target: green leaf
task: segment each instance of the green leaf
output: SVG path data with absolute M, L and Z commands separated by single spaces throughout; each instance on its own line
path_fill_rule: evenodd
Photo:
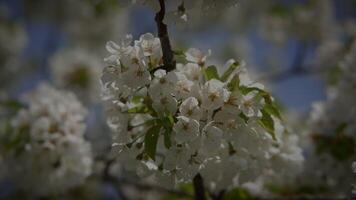
M 221 79 L 223 82 L 227 81 L 230 76 L 240 64 L 241 63 L 234 61 L 236 62 L 233 62 L 223 74 L 221 77 Z
M 235 90 L 239 89 L 240 81 L 239 75 L 237 74 L 235 74 L 233 78 L 231 80 L 227 85 L 227 87 L 229 90 L 230 91 L 237 91 Z
M 344 131 L 347 127 L 348 124 L 344 122 L 344 123 L 339 124 L 335 130 L 336 135 L 337 134 L 340 134 L 344 132 Z
M 253 91 L 256 91 L 260 93 L 261 95 L 268 94 L 267 92 L 259 88 L 255 87 L 240 86 L 239 88 L 242 93 L 243 94 L 245 95 Z
M 169 149 L 171 146 L 171 135 L 174 123 L 174 118 L 171 114 L 165 117 L 160 121 L 165 129 L 164 133 L 163 131 L 164 140 L 164 144 L 167 149 Z
M 142 102 L 143 101 L 143 97 L 141 96 L 133 96 L 132 98 L 132 102 L 136 104 L 138 104 Z
M 340 77 L 342 74 L 342 69 L 338 66 L 334 67 L 332 67 L 328 68 L 327 73 L 326 71 L 327 78 L 326 76 L 327 80 L 327 83 L 330 85 L 335 85 L 340 81 Z
M 204 72 L 206 80 L 209 81 L 207 80 L 215 79 L 219 80 L 220 79 L 218 73 L 217 69 L 216 68 L 214 65 L 210 65 L 212 66 L 208 66 L 205 70 Z
M 256 87 L 252 87 L 240 86 L 240 91 L 245 95 L 253 91 L 257 91 L 259 95 L 263 97 L 265 101 L 266 105 L 264 107 L 265 112 L 278 118 L 278 119 L 282 119 L 281 115 L 277 106 L 269 93 L 261 89 Z
M 336 160 L 340 161 L 344 161 L 349 159 L 353 156 L 355 151 L 356 151 L 355 147 L 355 143 L 352 137 L 344 136 L 346 135 L 341 135 L 331 136 L 319 134 L 314 134 L 313 136 L 313 140 L 316 144 L 316 149 L 315 149 L 317 154 L 328 153 L 330 153 Z
M 251 195 L 246 189 L 240 188 L 235 188 L 227 192 L 224 196 L 223 200 L 251 200 L 253 199 Z
M 278 119 L 282 119 L 281 115 L 277 107 L 274 103 L 270 104 L 266 104 L 264 107 L 264 110 L 271 115 L 272 115 L 278 118 Z
M 171 146 L 171 137 L 172 129 L 165 129 L 164 133 L 163 131 L 164 140 L 164 144 L 167 149 L 169 149 Z
M 5 125 L 7 126 L 3 129 L 9 131 L 4 134 L 1 134 L 1 143 L 0 148 L 2 148 L 6 151 L 13 152 L 17 155 L 22 152 L 25 148 L 25 146 L 29 141 L 30 140 L 29 133 L 29 127 L 28 125 L 24 125 L 18 128 L 19 129 L 14 129 L 9 125 Z
M 169 115 L 160 120 L 160 121 L 165 128 L 172 128 L 174 124 L 174 119 L 172 115 L 173 114 L 169 114 Z
M 155 160 L 156 149 L 159 136 L 160 128 L 161 130 L 161 125 L 154 125 L 156 126 L 152 126 L 147 132 L 145 136 L 144 143 L 145 141 L 145 146 L 144 150 L 147 155 L 154 160 Z
M 139 106 L 132 108 L 127 111 L 129 113 L 148 113 L 149 111 L 149 109 L 145 106 Z
M 280 4 L 276 4 L 274 5 L 270 8 L 270 10 L 271 14 L 275 16 L 281 17 L 285 17 L 284 18 L 289 16 L 291 11 L 290 10 L 287 6 Z
M 183 191 L 188 193 L 189 194 L 194 194 L 194 187 L 192 183 L 182 183 L 181 185 L 180 183 L 178 187 Z
M 249 119 L 242 111 L 239 115 L 239 117 L 240 117 L 245 121 L 243 122 L 247 123 Z
M 181 50 L 174 50 L 173 53 L 178 56 L 184 56 L 185 55 L 185 51 Z
M 16 100 L 12 99 L 7 99 L 9 100 L 1 101 L 0 102 L 0 106 L 10 109 L 15 110 L 15 111 L 20 110 L 20 109 L 25 107 L 26 106 L 22 103 Z
M 260 125 L 262 125 L 272 137 L 275 141 L 276 140 L 274 124 L 274 121 L 270 114 L 263 109 L 261 110 L 262 114 L 262 118 L 259 119 L 259 120 Z

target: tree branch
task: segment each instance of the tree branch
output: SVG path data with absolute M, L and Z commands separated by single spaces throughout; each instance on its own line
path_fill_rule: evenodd
M 165 9 L 165 0 L 158 0 L 160 5 L 160 10 L 156 14 L 155 19 L 157 27 L 158 34 L 161 44 L 163 56 L 163 65 L 162 69 L 164 69 L 167 71 L 171 71 L 175 69 L 175 64 L 174 55 L 171 46 L 168 31 L 167 25 L 163 23 L 164 18 L 166 10 Z
M 203 180 L 202 176 L 198 173 L 193 179 L 193 183 L 195 195 L 195 199 L 198 200 L 206 200 L 205 191 Z

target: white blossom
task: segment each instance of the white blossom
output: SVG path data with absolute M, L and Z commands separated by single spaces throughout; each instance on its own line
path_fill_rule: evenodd
M 178 119 L 178 121 L 175 125 L 174 123 L 173 129 L 175 133 L 175 138 L 178 143 L 188 142 L 193 140 L 198 137 L 199 131 L 199 122 L 193 119 L 189 119 L 189 118 L 183 116 L 179 116 Z
M 70 188 L 80 185 L 92 172 L 92 161 L 90 144 L 84 138 L 85 125 L 84 121 L 87 111 L 72 93 L 55 89 L 48 85 L 42 84 L 34 91 L 27 95 L 25 101 L 30 107 L 22 109 L 14 119 L 12 123 L 15 131 L 10 134 L 18 134 L 17 137 L 22 138 L 21 146 L 14 146 L 12 151 L 5 155 L 6 159 L 6 163 L 12 179 L 25 190 L 31 190 L 34 194 L 41 195 L 54 194 L 62 192 Z M 24 137 L 25 133 L 29 137 Z
M 340 62 L 340 68 L 341 70 L 339 80 L 335 85 L 331 86 L 327 89 L 327 99 L 323 102 L 318 102 L 314 104 L 311 113 L 308 126 L 310 131 L 306 134 L 308 138 L 306 138 L 308 142 L 304 144 L 306 148 L 310 149 L 309 155 L 307 156 L 305 169 L 302 177 L 305 178 L 305 184 L 321 186 L 329 188 L 328 194 L 335 196 L 344 196 L 348 194 L 348 190 L 354 179 L 350 174 L 350 170 L 344 170 L 351 166 L 355 158 L 355 153 L 351 153 L 355 150 L 355 130 L 356 108 L 354 103 L 356 99 L 355 84 L 356 70 L 354 70 L 355 60 L 356 46 L 354 42 L 349 52 Z M 317 166 L 318 170 L 314 171 Z
M 210 52 L 206 55 L 198 49 L 194 48 L 190 48 L 185 54 L 187 61 L 189 61 L 195 63 L 199 65 L 204 65 L 206 60 L 208 56 L 210 56 L 211 53 Z
M 284 153 L 280 158 L 281 162 L 300 162 L 289 157 L 295 151 L 288 151 L 287 147 L 280 148 L 277 144 L 283 143 L 281 134 L 276 134 L 274 138 L 268 129 L 263 124 L 261 111 L 267 102 L 263 101 L 262 95 L 268 95 L 261 84 L 253 83 L 247 76 L 246 69 L 242 66 L 228 74 L 227 80 L 212 79 L 208 80 L 204 73 L 206 69 L 205 64 L 207 56 L 196 49 L 191 49 L 186 52 L 186 63 L 177 63 L 175 69 L 168 71 L 156 68 L 160 66 L 160 62 L 152 62 L 147 66 L 151 55 L 163 56 L 158 52 L 160 42 L 150 34 L 146 34 L 132 44 L 124 43 L 120 45 L 110 44 L 108 50 L 114 59 L 108 59 L 110 67 L 106 67 L 101 80 L 103 93 L 103 99 L 107 112 L 107 120 L 115 135 L 115 154 L 125 170 L 134 171 L 142 177 L 143 173 L 148 180 L 150 175 L 159 184 L 165 187 L 172 187 L 179 183 L 191 181 L 197 173 L 201 173 L 209 189 L 215 192 L 255 180 L 262 175 L 264 170 L 268 169 L 278 174 L 278 170 L 274 170 L 272 157 Z M 145 75 L 144 81 L 139 81 L 127 72 L 142 64 Z M 271 116 L 271 123 L 275 124 L 280 120 Z M 233 81 L 233 77 L 239 77 L 241 84 Z M 152 142 L 156 143 L 156 149 L 148 149 L 153 147 Z M 253 90 L 246 93 L 243 88 Z M 269 100 L 274 101 L 271 96 Z M 156 59 L 161 60 L 161 56 Z M 131 69 L 127 68 L 129 64 Z
M 202 99 L 202 107 L 209 110 L 214 110 L 221 106 L 227 101 L 229 96 L 229 92 L 224 88 L 224 84 L 220 81 L 215 79 L 213 79 L 207 82 L 206 82 L 201 92 Z
M 183 116 L 197 120 L 200 120 L 202 113 L 200 106 L 199 108 L 199 103 L 197 99 L 194 97 L 189 97 L 183 101 L 179 109 L 179 111 Z
M 59 87 L 70 90 L 76 93 L 80 99 L 86 102 L 96 102 L 99 98 L 100 85 L 98 83 L 100 77 L 101 67 L 100 68 L 101 63 L 97 57 L 91 53 L 83 49 L 79 48 L 70 49 L 62 50 L 55 54 L 50 61 L 50 65 L 53 79 L 55 84 Z

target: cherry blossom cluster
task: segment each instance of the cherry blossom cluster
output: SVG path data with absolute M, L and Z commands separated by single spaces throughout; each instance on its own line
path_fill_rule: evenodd
M 203 175 L 206 185 L 212 190 L 216 191 L 253 180 L 274 165 L 272 161 L 282 150 L 280 146 L 282 142 L 283 126 L 278 131 L 275 127 L 276 122 L 280 121 L 280 115 L 272 97 L 263 89 L 263 85 L 254 82 L 249 79 L 243 63 L 230 60 L 225 64 L 225 72 L 220 75 L 215 66 L 206 66 L 208 55 L 193 47 L 184 53 L 177 53 L 178 62 L 175 69 L 171 71 L 164 70 L 160 40 L 148 32 L 131 44 L 132 36 L 128 35 L 119 44 L 109 41 L 106 47 L 111 55 L 105 59 L 109 66 L 104 68 L 102 76 L 102 98 L 106 107 L 107 121 L 114 133 L 114 139 L 113 150 L 119 163 L 123 169 L 137 173 L 140 177 L 153 177 L 158 183 L 171 188 L 177 183 L 190 181 L 198 172 Z M 279 156 L 280 159 L 287 158 L 291 151 L 286 151 L 286 156 Z
M 0 89 L 5 89 L 5 87 L 9 85 L 13 80 L 15 73 L 19 71 L 19 66 L 21 63 L 19 58 L 22 51 L 26 44 L 27 39 L 25 29 L 21 26 L 22 24 L 9 19 L 8 11 L 4 5 L 0 5 L 0 54 Z
M 306 172 L 306 176 L 311 178 L 310 182 L 314 185 L 320 185 L 328 187 L 332 193 L 346 195 L 350 192 L 349 189 L 354 178 L 350 169 L 352 162 L 356 160 L 356 133 L 356 108 L 354 103 L 356 100 L 356 56 L 356 46 L 354 42 L 350 51 L 339 64 L 340 69 L 340 73 L 337 84 L 328 88 L 327 99 L 325 102 L 321 102 L 314 104 L 310 121 L 311 121 L 310 128 L 311 143 L 315 148 L 307 160 Z
M 58 87 L 72 91 L 84 102 L 88 103 L 97 101 L 99 97 L 98 93 L 100 93 L 100 85 L 98 82 L 100 78 L 101 69 L 100 65 L 101 65 L 100 59 L 96 55 L 81 48 L 74 48 L 72 49 L 65 49 L 55 54 L 50 61 L 51 73 L 54 83 Z
M 1 147 L 4 159 L 4 164 L 10 179 L 16 182 L 19 187 L 26 191 L 31 191 L 31 194 L 44 195 L 60 193 L 67 189 L 81 184 L 87 176 L 91 175 L 92 159 L 90 145 L 84 138 L 85 125 L 84 121 L 87 111 L 72 93 L 55 89 L 49 85 L 45 84 L 41 84 L 37 89 L 31 92 L 26 96 L 24 102 L 29 106 L 20 110 L 17 115 L 12 121 L 12 130 L 6 138 L 7 143 L 3 144 Z

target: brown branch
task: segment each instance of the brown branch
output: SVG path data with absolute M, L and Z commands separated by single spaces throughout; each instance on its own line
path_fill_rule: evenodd
M 167 71 L 171 71 L 175 69 L 175 63 L 174 56 L 170 42 L 167 25 L 163 23 L 164 18 L 166 10 L 165 9 L 165 0 L 158 0 L 160 5 L 160 10 L 156 14 L 155 19 L 157 27 L 158 34 L 161 44 L 163 56 L 163 65 L 162 69 L 164 69 Z
M 195 195 L 195 199 L 198 200 L 206 200 L 205 191 L 203 180 L 202 176 L 198 173 L 193 179 L 193 183 Z

